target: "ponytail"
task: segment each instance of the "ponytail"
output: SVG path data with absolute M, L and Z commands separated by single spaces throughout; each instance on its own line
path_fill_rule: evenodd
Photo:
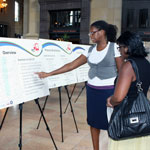
M 108 29 L 106 32 L 106 34 L 108 41 L 112 42 L 116 42 L 116 38 L 117 32 L 118 29 L 116 25 L 109 24 Z

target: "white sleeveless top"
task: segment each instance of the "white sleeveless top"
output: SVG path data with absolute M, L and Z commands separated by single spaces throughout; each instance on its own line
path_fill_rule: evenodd
M 109 41 L 106 47 L 106 48 L 101 51 L 97 51 L 96 46 L 95 46 L 90 54 L 89 52 L 88 54 L 88 50 L 90 49 L 85 50 L 83 53 L 84 56 L 88 57 L 89 61 L 92 63 L 96 64 L 102 61 L 103 59 L 106 55 L 107 54 L 110 42 Z M 102 80 L 97 77 L 95 77 L 92 79 L 88 78 L 88 84 L 95 86 L 109 86 L 114 85 L 114 83 L 115 77 L 107 79 L 104 79 Z M 117 44 L 115 44 L 114 47 L 114 55 L 115 53 L 114 57 L 119 57 L 121 56 L 119 50 L 117 48 Z

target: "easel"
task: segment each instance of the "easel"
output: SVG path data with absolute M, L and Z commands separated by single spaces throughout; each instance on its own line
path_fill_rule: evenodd
M 74 84 L 74 86 L 70 96 L 67 98 L 70 99 L 71 102 L 71 99 L 75 90 L 76 86 L 76 84 Z M 66 113 L 67 109 L 69 105 L 69 100 L 65 109 L 64 113 Z
M 76 103 L 79 97 L 85 88 L 86 86 L 86 81 L 84 86 L 83 86 L 76 99 L 74 102 L 75 103 Z M 76 84 L 74 84 L 74 86 L 70 96 L 68 97 L 70 100 L 71 102 L 71 99 L 76 87 Z M 66 113 L 69 103 L 69 100 L 68 102 L 65 109 L 64 113 Z
M 67 86 L 64 86 L 67 93 L 68 99 L 70 101 L 68 101 L 70 105 L 71 110 L 73 117 L 75 125 L 77 132 L 78 134 L 78 130 L 75 118 L 73 109 L 72 105 L 71 100 L 73 93 L 73 92 L 75 88 L 75 85 L 73 90 L 70 97 L 69 94 L 69 92 Z
M 19 137 L 19 145 L 18 143 L 19 150 L 22 150 L 22 115 L 23 103 L 21 104 L 19 104 L 20 116 L 20 124 Z
M 57 146 L 56 146 L 55 142 L 51 133 L 48 125 L 44 115 L 41 108 L 39 104 L 39 98 L 37 99 L 35 99 L 35 103 L 37 104 L 40 111 L 41 115 L 43 118 L 44 122 L 46 126 L 46 128 L 48 131 L 53 143 L 56 150 L 58 150 Z M 18 143 L 19 150 L 22 150 L 22 117 L 23 103 L 21 103 L 20 105 L 19 103 L 20 117 L 20 123 L 19 138 L 19 145 Z M 5 119 L 6 115 L 8 111 L 8 107 L 5 112 L 4 116 L 2 120 L 2 121 L 0 128 L 1 126 L 0 130 L 1 129 Z
M 83 86 L 76 99 L 74 102 L 75 103 L 76 103 L 79 97 L 85 88 L 87 83 L 86 81 L 84 86 Z
M 3 118 L 0 126 L 0 130 L 1 130 L 6 116 L 8 111 L 9 107 L 7 107 Z
M 46 96 L 46 97 L 43 108 L 42 107 L 42 111 L 43 113 L 48 99 L 48 96 Z M 37 124 L 37 128 L 38 130 L 42 117 L 42 116 L 41 114 L 39 121 L 38 126 Z
M 63 87 L 58 87 L 59 96 L 60 110 L 60 114 L 61 128 L 61 132 L 62 142 L 64 142 L 63 131 L 63 124 L 62 109 L 62 103 L 61 92 L 61 88 Z M 69 96 L 69 94 L 67 86 L 64 86 L 65 89 L 68 97 L 68 102 L 70 105 L 71 110 L 75 125 L 77 132 L 78 134 L 78 130 L 77 123 L 76 122 L 74 113 L 71 101 L 71 97 L 73 96 Z M 44 112 L 46 105 L 48 97 L 49 96 L 47 96 L 44 103 L 42 110 Z M 40 124 L 41 118 L 40 116 L 39 122 L 37 128 L 38 129 Z M 74 88 L 75 90 L 75 87 Z
M 49 133 L 51 138 L 56 150 L 58 150 L 52 135 L 50 131 L 49 127 L 46 120 L 42 110 L 41 108 L 38 100 L 39 100 L 39 98 L 35 100 L 36 105 L 37 104 L 42 116 L 47 129 Z

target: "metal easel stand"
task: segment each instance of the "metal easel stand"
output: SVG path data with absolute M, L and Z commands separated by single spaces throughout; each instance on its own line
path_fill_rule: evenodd
M 48 125 L 42 110 L 41 108 L 38 100 L 40 99 L 38 98 L 39 99 L 35 99 L 35 103 L 37 104 L 43 119 L 46 126 L 46 128 L 48 131 L 53 143 L 56 150 L 58 150 L 57 146 L 56 146 L 55 142 L 51 133 Z
M 1 130 L 6 117 L 9 107 L 7 107 L 5 112 L 4 116 L 0 125 L 0 130 Z
M 22 115 L 23 103 L 21 103 L 20 105 L 19 103 L 20 116 L 20 124 L 19 137 L 19 145 L 18 143 L 19 150 L 22 150 Z
M 71 102 L 71 99 L 75 90 L 76 86 L 76 84 L 74 84 L 74 86 L 70 96 L 67 98 L 70 99 Z M 64 113 L 66 113 L 67 109 L 69 105 L 69 100 L 65 109 Z
M 61 128 L 61 132 L 62 142 L 64 142 L 63 131 L 63 118 L 62 113 L 63 115 L 62 110 L 62 104 L 61 89 L 63 87 L 58 87 L 59 96 L 60 110 L 60 114 Z M 72 104 L 70 105 L 71 109 L 71 110 L 74 120 L 77 131 L 78 133 L 78 130 L 76 122 L 74 115 L 73 108 L 72 109 Z M 47 96 L 44 103 L 42 110 L 41 109 L 42 113 L 43 113 L 45 109 L 48 98 L 48 96 Z M 38 129 L 40 124 L 42 115 L 41 116 L 39 120 L 39 122 L 37 128 Z M 75 89 L 75 86 L 77 85 L 75 85 L 71 95 L 73 95 L 73 93 Z M 71 101 L 71 97 L 73 96 L 69 97 L 68 96 L 69 101 Z M 69 96 L 68 88 L 66 91 L 68 92 L 67 95 Z M 70 104 L 70 102 L 67 103 Z
M 42 112 L 44 112 L 48 98 L 50 96 L 46 96 L 46 97 L 42 110 Z M 42 117 L 42 116 L 41 114 L 39 121 L 38 126 L 37 124 L 37 129 L 39 129 L 39 127 Z
M 64 142 L 63 133 L 63 124 L 62 111 L 62 104 L 61 91 L 61 87 L 58 87 L 59 96 L 60 110 L 60 114 L 61 126 L 61 130 L 62 142 Z
M 61 87 L 58 87 L 59 96 L 60 110 L 60 116 L 61 126 L 61 130 L 62 142 L 64 142 L 63 133 L 63 123 L 62 112 L 62 108 L 61 95 Z M 44 112 L 48 98 L 48 96 L 47 96 L 44 103 L 42 110 L 42 114 Z M 41 120 L 42 116 L 41 114 L 37 128 L 38 130 Z
M 23 103 L 21 103 L 20 105 L 19 103 L 20 117 L 20 123 L 19 136 L 19 145 L 18 143 L 19 150 L 22 150 L 22 115 Z M 6 110 L 3 118 L 0 126 L 0 130 L 1 130 L 6 116 L 9 108 L 9 106 Z
M 77 132 L 78 134 L 78 129 L 75 117 L 72 105 L 71 100 L 72 95 L 73 91 L 71 94 L 71 96 L 69 96 L 69 92 L 67 86 L 64 86 L 67 93 L 68 98 L 71 110 L 74 121 Z
M 83 86 L 76 99 L 74 102 L 75 104 L 83 91 L 85 89 L 86 85 L 87 82 L 86 81 L 84 86 Z

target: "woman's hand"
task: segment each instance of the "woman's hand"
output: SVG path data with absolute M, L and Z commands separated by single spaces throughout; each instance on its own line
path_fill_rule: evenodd
M 45 78 L 49 76 L 50 76 L 50 74 L 45 72 L 35 72 L 37 73 L 34 73 L 38 75 L 40 79 Z
M 107 102 L 106 106 L 108 107 L 112 107 L 113 109 L 113 106 L 110 101 L 111 101 L 112 96 L 111 96 L 107 98 Z

